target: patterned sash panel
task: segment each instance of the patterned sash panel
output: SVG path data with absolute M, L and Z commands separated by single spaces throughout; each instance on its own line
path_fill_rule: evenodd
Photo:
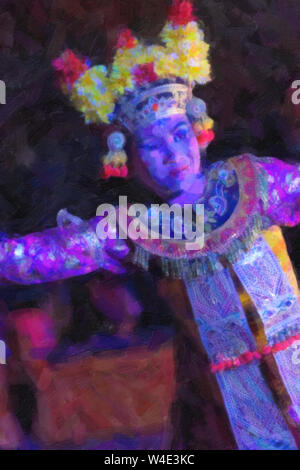
M 221 391 L 238 448 L 251 450 L 260 449 L 297 449 L 293 436 L 289 430 L 281 412 L 274 401 L 272 394 L 262 375 L 258 361 L 254 361 L 236 368 L 217 373 L 217 379 Z M 247 351 L 256 349 L 255 341 L 250 329 L 233 281 L 227 269 L 222 269 L 211 276 L 185 281 L 187 291 L 202 341 L 211 362 L 216 362 L 238 356 Z
M 243 256 L 233 267 L 243 286 L 250 296 L 262 320 L 268 342 L 271 346 L 300 332 L 300 306 L 295 292 L 277 257 L 269 246 L 264 237 L 260 236 L 256 241 L 251 251 Z M 285 387 L 290 396 L 292 403 L 291 415 L 299 422 L 300 418 L 300 341 L 296 341 L 286 349 L 277 352 L 274 356 Z

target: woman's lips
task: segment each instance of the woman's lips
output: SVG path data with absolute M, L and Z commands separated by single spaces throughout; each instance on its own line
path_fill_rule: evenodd
M 189 165 L 187 164 L 182 166 L 173 168 L 170 172 L 169 171 L 170 176 L 174 177 L 178 176 L 186 171 L 189 167 Z

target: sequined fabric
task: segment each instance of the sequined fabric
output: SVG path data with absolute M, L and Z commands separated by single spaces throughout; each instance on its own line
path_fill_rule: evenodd
M 239 449 L 274 449 L 293 449 L 297 448 L 293 438 L 275 401 L 262 375 L 258 361 L 217 375 L 218 384 L 221 390 L 234 435 Z M 216 273 L 208 279 L 198 279 L 186 282 L 187 291 L 203 344 L 211 361 L 223 360 L 227 357 L 233 357 L 248 350 L 256 349 L 255 341 L 249 327 L 241 304 L 229 271 L 224 269 L 223 271 Z
M 267 201 L 267 208 L 264 212 L 264 215 L 268 216 L 274 224 L 289 226 L 294 226 L 300 222 L 300 164 L 296 165 L 288 164 L 273 157 L 255 158 L 257 168 L 260 172 L 265 183 L 265 198 Z
M 0 283 L 35 284 L 54 281 L 86 274 L 102 268 L 115 272 L 116 268 L 107 255 L 108 250 L 112 253 L 116 253 L 121 258 L 129 252 L 126 244 L 121 240 L 108 240 L 106 243 L 98 238 L 96 232 L 96 227 L 100 217 L 96 217 L 87 222 L 83 222 L 80 226 L 71 223 L 68 227 L 58 227 L 12 239 L 5 239 L 0 242 L 0 258 L 1 266 Z
M 234 265 L 234 269 L 239 278 L 255 305 L 263 323 L 265 334 L 270 345 L 283 340 L 291 336 L 300 332 L 300 306 L 296 295 L 286 275 L 283 271 L 277 258 L 267 244 L 263 237 L 259 237 L 255 243 L 250 253 L 246 255 L 242 258 Z M 300 362 L 298 356 L 299 341 L 285 350 L 275 353 L 275 359 L 286 388 L 291 398 L 293 407 L 299 416 L 300 423 Z
M 101 266 L 102 258 L 102 247 L 94 232 L 88 223 L 81 227 L 57 228 L 46 230 L 43 232 L 30 234 L 26 236 L 10 240 L 6 240 L 1 243 L 0 254 L 2 277 L 11 282 L 25 284 L 32 284 L 51 281 L 84 274 L 97 269 Z

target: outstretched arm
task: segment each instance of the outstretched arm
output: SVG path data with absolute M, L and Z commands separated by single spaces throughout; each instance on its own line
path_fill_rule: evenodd
M 58 227 L 12 239 L 5 239 L 0 242 L 0 284 L 14 283 L 23 284 L 35 284 L 54 281 L 66 278 L 83 275 L 101 269 L 110 271 L 116 274 L 120 274 L 126 272 L 120 261 L 127 255 L 129 250 L 124 241 L 111 239 L 99 240 L 96 233 L 96 226 L 100 219 L 98 216 L 89 221 L 78 223 L 71 222 L 66 226 L 62 225 Z
M 286 163 L 276 158 L 270 157 L 256 158 L 256 163 L 265 184 L 265 191 L 266 206 L 265 213 L 275 224 L 287 226 L 294 226 L 300 223 L 300 164 L 292 164 Z

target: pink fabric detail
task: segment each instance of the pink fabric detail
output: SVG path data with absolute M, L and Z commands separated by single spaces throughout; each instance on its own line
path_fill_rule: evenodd
M 270 345 L 265 345 L 261 351 L 247 351 L 241 354 L 239 357 L 225 360 L 217 363 L 210 363 L 210 369 L 212 373 L 220 372 L 224 370 L 227 370 L 238 367 L 242 365 L 251 363 L 254 360 L 260 360 L 263 356 L 271 354 L 275 354 L 288 348 L 296 341 L 300 340 L 300 333 L 285 340 L 275 344 L 271 347 Z

